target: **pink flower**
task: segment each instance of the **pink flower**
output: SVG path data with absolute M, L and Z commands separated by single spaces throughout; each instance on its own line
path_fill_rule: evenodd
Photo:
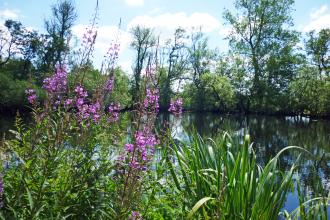
M 143 220 L 143 219 L 140 213 L 136 211 L 133 211 L 131 215 L 128 219 L 131 220 Z
M 56 93 L 57 95 L 66 91 L 67 83 L 67 75 L 66 71 L 62 68 L 57 68 L 55 74 L 52 76 L 48 78 L 44 79 L 43 83 L 43 87 L 47 92 L 47 93 L 51 95 Z
M 170 106 L 168 110 L 170 112 L 171 112 L 176 115 L 181 114 L 182 112 L 183 106 L 182 108 L 183 102 L 181 98 L 178 98 L 178 99 L 174 101 L 172 99 L 170 105 Z
M 108 93 L 112 92 L 114 83 L 114 77 L 113 77 L 106 82 L 104 90 L 107 92 L 110 92 Z
M 133 153 L 134 149 L 134 145 L 132 144 L 126 144 L 125 146 L 125 150 L 130 153 Z
M 78 98 L 76 102 L 76 104 L 78 108 L 84 104 L 84 102 L 83 98 Z
M 149 129 L 146 128 L 142 131 L 137 131 L 134 136 L 135 138 L 135 142 L 134 144 L 130 143 L 126 144 L 125 147 L 125 154 L 121 156 L 121 158 L 125 158 L 126 157 L 128 161 L 128 166 L 136 170 L 146 170 L 148 164 L 151 160 L 154 154 L 154 146 L 159 143 L 158 142 L 155 136 Z
M 117 104 L 111 103 L 108 109 L 109 114 L 108 121 L 110 122 L 114 122 L 118 120 L 119 118 L 120 105 L 118 102 Z
M 147 89 L 146 92 L 146 96 L 144 100 L 144 107 L 147 109 L 153 110 L 157 112 L 158 112 L 159 106 L 159 93 L 158 89 Z
M 28 96 L 28 100 L 30 104 L 35 104 L 37 98 L 35 90 L 31 89 L 27 89 L 25 92 Z
M 73 101 L 73 99 L 67 99 L 66 101 L 65 99 L 64 105 L 67 107 L 71 105 L 72 105 Z
M 77 93 L 78 97 L 82 98 L 86 98 L 88 96 L 87 91 L 85 91 L 83 87 L 79 85 L 75 88 L 75 92 Z

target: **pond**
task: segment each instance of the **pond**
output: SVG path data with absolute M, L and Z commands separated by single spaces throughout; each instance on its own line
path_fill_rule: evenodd
M 262 165 L 266 163 L 282 149 L 287 146 L 299 146 L 304 148 L 311 152 L 315 157 L 312 159 L 302 155 L 299 170 L 299 180 L 304 187 L 305 192 L 312 195 L 314 186 L 315 176 L 311 170 L 311 165 L 317 165 L 317 173 L 321 178 L 327 193 L 330 191 L 330 120 L 315 120 L 305 117 L 271 116 L 249 115 L 245 116 L 239 115 L 223 115 L 211 113 L 184 113 L 180 118 L 169 115 L 160 115 L 159 120 L 159 124 L 167 120 L 173 136 L 178 139 L 184 141 L 188 140 L 190 133 L 195 129 L 201 136 L 215 139 L 221 135 L 226 131 L 230 133 L 233 138 L 242 143 L 245 134 L 250 134 L 257 157 L 258 163 Z M 285 151 L 280 158 L 280 166 L 283 171 L 289 170 L 291 166 L 296 160 L 301 152 L 297 151 Z M 289 211 L 293 211 L 299 204 L 296 190 L 289 194 L 284 208 Z M 330 216 L 329 208 L 328 215 Z
M 173 117 L 173 115 L 163 114 L 159 115 L 157 123 L 161 129 L 165 121 L 171 130 L 173 136 L 182 141 L 187 141 L 191 132 L 195 129 L 203 137 L 210 137 L 215 139 L 221 135 L 226 131 L 237 141 L 241 142 L 245 134 L 250 134 L 259 164 L 262 165 L 266 163 L 282 149 L 287 146 L 300 146 L 311 152 L 316 158 L 302 157 L 300 164 L 299 175 L 299 180 L 302 184 L 306 193 L 313 194 L 314 180 L 315 176 L 311 170 L 312 163 L 317 166 L 317 173 L 321 178 L 327 193 L 330 191 L 330 120 L 314 120 L 304 117 L 272 116 L 249 115 L 245 116 L 241 115 L 225 115 L 210 113 L 185 113 L 179 117 Z M 297 151 L 285 151 L 280 158 L 280 166 L 283 171 L 288 170 L 298 157 L 301 152 Z M 289 194 L 284 208 L 289 211 L 294 210 L 298 205 L 297 190 Z M 13 127 L 14 121 L 14 117 L 1 117 L 0 122 L 0 133 L 2 134 L 9 129 Z

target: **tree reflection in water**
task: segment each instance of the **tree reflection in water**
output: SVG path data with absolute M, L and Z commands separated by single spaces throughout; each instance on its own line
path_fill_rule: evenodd
M 322 183 L 328 194 L 330 187 L 330 120 L 314 120 L 304 117 L 266 116 L 254 115 L 243 116 L 241 115 L 223 115 L 212 113 L 185 113 L 180 118 L 176 118 L 171 115 L 165 114 L 161 114 L 158 120 L 158 126 L 164 125 L 164 121 L 168 122 L 166 128 L 170 128 L 173 136 L 178 139 L 184 141 L 188 141 L 190 133 L 195 129 L 203 137 L 219 138 L 224 131 L 228 131 L 232 136 L 235 141 L 242 142 L 245 134 L 249 133 L 253 142 L 259 164 L 263 165 L 273 157 L 283 148 L 291 145 L 303 147 L 312 153 L 315 158 L 308 157 L 306 154 L 302 154 L 299 170 L 299 180 L 302 184 L 306 194 L 314 194 L 316 190 L 315 178 L 321 177 Z M 285 151 L 280 158 L 280 166 L 283 171 L 287 171 L 302 152 L 300 151 Z M 312 171 L 311 165 L 315 165 L 318 172 Z M 291 203 L 296 203 L 296 201 L 288 201 L 287 206 Z M 288 200 L 297 198 L 290 195 Z M 290 209 L 294 207 L 286 207 Z

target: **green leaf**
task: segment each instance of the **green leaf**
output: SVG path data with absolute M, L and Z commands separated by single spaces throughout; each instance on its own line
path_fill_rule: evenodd
M 28 188 L 27 186 L 26 189 L 28 196 L 29 203 L 30 209 L 31 211 L 33 209 L 34 205 L 33 199 L 29 189 Z
M 214 200 L 214 198 L 210 197 L 205 197 L 201 199 L 197 202 L 189 213 L 187 217 L 187 219 L 191 219 L 195 212 L 197 212 L 200 207 L 205 203 L 210 200 Z

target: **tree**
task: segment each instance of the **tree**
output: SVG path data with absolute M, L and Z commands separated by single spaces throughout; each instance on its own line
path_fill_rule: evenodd
M 264 92 L 267 85 L 266 67 L 270 57 L 274 55 L 280 56 L 281 54 L 277 53 L 278 49 L 287 44 L 292 45 L 291 42 L 296 40 L 295 34 L 285 28 L 292 24 L 292 19 L 289 12 L 292 10 L 293 0 L 236 0 L 235 6 L 239 13 L 235 15 L 227 10 L 224 14 L 224 19 L 232 26 L 232 31 L 229 36 L 230 44 L 232 50 L 238 53 L 243 57 L 249 60 L 250 64 L 246 71 L 248 72 L 252 71 L 253 75 L 252 79 L 253 83 L 252 90 L 252 95 L 257 99 L 257 107 L 263 106 L 263 102 Z
M 145 67 L 147 63 L 147 59 L 151 56 L 151 48 L 156 45 L 155 44 L 156 41 L 154 36 L 153 33 L 152 29 L 139 26 L 135 26 L 131 31 L 131 32 L 133 36 L 133 40 L 131 43 L 131 47 L 135 50 L 136 54 L 136 56 L 133 73 L 134 74 L 133 78 L 131 94 L 132 94 L 132 99 L 133 103 L 135 103 L 139 102 L 140 87 L 142 72 L 143 68 Z
M 22 76 L 27 76 L 31 75 L 32 71 L 30 71 L 34 68 L 33 64 L 37 63 L 37 59 L 39 59 L 38 54 L 41 49 L 42 49 L 43 45 L 41 39 L 40 41 L 41 35 L 36 31 L 32 30 L 28 30 L 24 28 L 24 29 L 21 41 L 18 46 L 19 53 L 21 54 L 23 62 L 24 62 L 23 67 Z M 35 73 L 34 76 L 36 76 Z
M 26 29 L 20 22 L 11 20 L 6 20 L 5 25 L 8 31 L 0 30 L 0 66 L 3 68 L 10 60 L 15 59 L 17 64 L 20 64 L 21 69 L 19 74 L 18 74 L 13 78 L 17 77 L 21 79 L 27 78 L 31 71 L 33 60 L 37 57 L 38 51 L 41 47 L 41 42 L 39 39 L 40 35 L 35 31 Z M 20 58 L 23 62 L 17 62 Z
M 160 88 L 161 102 L 160 104 L 161 108 L 168 108 L 170 104 L 170 100 L 173 93 L 172 86 L 176 80 L 182 80 L 183 75 L 186 71 L 188 66 L 188 58 L 189 54 L 187 50 L 187 46 L 184 40 L 187 38 L 185 30 L 181 28 L 175 30 L 173 42 L 169 40 L 165 49 L 167 58 L 167 67 L 164 67 L 158 71 L 160 74 Z
M 213 51 L 208 48 L 208 40 L 201 31 L 193 33 L 192 32 L 191 39 L 191 44 L 188 49 L 189 53 L 189 59 L 190 65 L 192 72 L 192 79 L 194 84 L 197 89 L 197 94 L 201 95 L 200 96 L 196 96 L 196 98 L 201 109 L 203 108 L 204 100 L 205 97 L 202 94 L 204 87 L 203 89 L 203 84 L 201 78 L 205 73 L 209 73 L 210 71 L 212 60 L 213 62 L 216 56 L 216 55 Z
M 330 77 L 324 77 L 324 79 L 320 79 L 317 74 L 318 68 L 313 66 L 303 65 L 299 70 L 298 77 L 291 82 L 289 87 L 290 89 L 291 109 L 293 109 L 296 113 L 300 114 L 319 115 L 328 115 L 330 112 Z
M 314 65 L 318 67 L 319 76 L 322 77 L 323 71 L 326 75 L 330 76 L 330 30 L 329 28 L 327 29 L 323 29 L 318 33 L 316 35 L 315 31 L 311 31 L 308 35 L 308 40 L 305 42 L 307 54 L 311 56 L 311 60 Z
M 7 29 L 8 30 L 4 30 L 0 29 L 0 67 L 2 67 L 18 52 L 16 47 L 21 40 L 23 33 L 23 31 L 22 24 L 19 22 L 11 20 L 6 20 L 4 25 Z
M 246 73 L 248 62 L 247 60 L 237 54 L 228 52 L 230 53 L 219 57 L 219 60 L 217 61 L 215 73 L 216 75 L 224 77 L 228 77 L 229 80 L 234 89 L 237 102 L 237 110 L 242 111 L 240 112 L 245 112 L 249 110 L 249 99 L 251 86 L 251 82 L 249 79 L 250 76 Z
M 199 111 L 213 111 L 224 112 L 232 110 L 236 102 L 235 91 L 228 78 L 228 77 L 217 75 L 213 73 L 204 73 L 200 79 L 202 89 L 198 89 L 193 82 L 185 84 L 182 96 L 184 100 L 184 105 L 185 109 L 191 109 Z M 202 107 L 200 104 L 200 99 L 204 100 Z
M 235 96 L 234 89 L 229 80 L 227 77 L 217 75 L 209 73 L 205 73 L 201 78 L 204 90 L 203 93 L 204 96 L 206 101 L 205 106 L 211 108 L 206 110 L 215 110 L 225 112 L 223 111 L 232 110 L 230 109 L 234 106 L 235 100 Z
M 50 19 L 45 21 L 45 25 L 47 32 L 47 38 L 45 41 L 45 53 L 43 54 L 43 58 L 42 65 L 45 71 L 49 71 L 57 64 L 62 66 L 66 56 L 69 51 L 69 42 L 71 35 L 71 29 L 76 21 L 77 15 L 74 4 L 69 0 L 63 0 L 61 1 L 51 7 L 53 17 Z

